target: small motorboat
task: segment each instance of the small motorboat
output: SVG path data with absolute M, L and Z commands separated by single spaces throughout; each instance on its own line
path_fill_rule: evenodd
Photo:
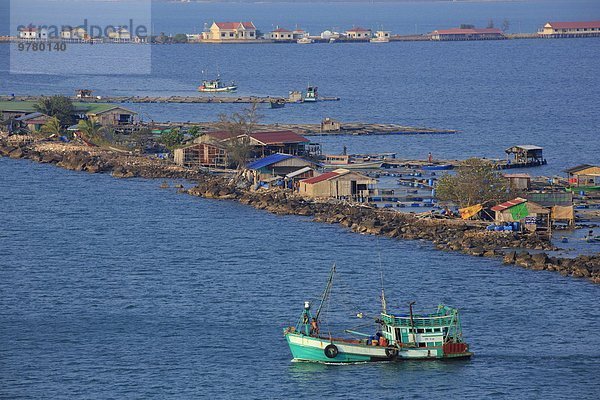
M 282 98 L 278 98 L 276 99 L 270 99 L 270 105 L 272 109 L 277 109 L 285 107 L 286 103 L 286 100 Z

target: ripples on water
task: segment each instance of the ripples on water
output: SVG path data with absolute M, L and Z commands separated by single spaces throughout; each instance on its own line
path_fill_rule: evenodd
M 456 397 L 565 398 L 598 398 L 595 381 L 600 362 L 597 297 L 599 287 L 583 280 L 503 266 L 497 261 L 435 251 L 426 243 L 390 240 L 354 234 L 337 226 L 313 223 L 306 218 L 277 216 L 231 202 L 200 199 L 157 188 L 160 182 L 140 179 L 116 180 L 107 175 L 88 175 L 24 161 L 0 159 L 0 373 L 0 397 L 164 398 L 223 397 L 277 398 L 298 396 L 340 398 Z M 333 308 L 341 311 L 328 314 L 328 327 L 353 327 L 365 321 L 352 318 L 356 312 L 377 313 L 380 271 L 377 248 L 381 253 L 389 305 L 404 310 L 408 301 L 415 299 L 421 312 L 444 302 L 462 308 L 464 332 L 476 355 L 470 362 L 409 362 L 394 364 L 332 366 L 290 362 L 291 356 L 282 335 L 282 328 L 295 322 L 305 299 L 319 296 L 331 264 L 337 262 L 340 274 L 333 292 Z

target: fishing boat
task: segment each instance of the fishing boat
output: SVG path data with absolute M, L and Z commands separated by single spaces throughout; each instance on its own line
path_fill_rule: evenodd
M 463 341 L 461 324 L 458 309 L 440 304 L 432 314 L 413 314 L 413 302 L 409 304 L 409 314 L 399 314 L 388 312 L 383 289 L 381 294 L 382 308 L 381 315 L 375 320 L 379 327 L 375 335 L 348 330 L 344 332 L 363 338 L 359 339 L 335 337 L 321 333 L 319 326 L 321 313 L 331 291 L 336 267 L 334 265 L 330 273 L 326 287 L 321 297 L 321 303 L 313 315 L 312 305 L 308 300 L 304 304 L 304 308 L 296 325 L 288 327 L 284 330 L 284 335 L 295 361 L 302 361 L 332 363 L 343 363 L 408 360 L 438 360 L 468 358 L 472 356 L 467 343 Z
M 303 100 L 305 102 L 316 102 L 318 99 L 318 88 L 315 86 L 308 86 L 306 93 Z
M 337 169 L 339 168 L 361 170 L 359 169 L 378 169 L 382 167 L 383 163 L 382 161 L 371 161 L 369 162 L 352 162 L 345 164 L 322 164 L 324 169 Z
M 201 92 L 231 92 L 237 90 L 237 86 L 233 81 L 228 85 L 223 83 L 218 76 L 218 79 L 208 80 L 204 80 L 201 86 L 197 89 Z
M 278 98 L 276 99 L 270 99 L 270 105 L 272 109 L 276 109 L 285 107 L 286 103 L 286 100 L 282 98 Z

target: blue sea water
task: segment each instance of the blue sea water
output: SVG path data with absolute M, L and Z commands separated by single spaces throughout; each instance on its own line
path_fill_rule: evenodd
M 116 180 L 109 176 L 70 172 L 52 166 L 0 158 L 0 373 L 0 398 L 328 398 L 565 398 L 596 399 L 600 393 L 596 382 L 600 359 L 597 300 L 600 288 L 584 280 L 504 266 L 498 261 L 435 251 L 427 243 L 391 240 L 354 234 L 341 227 L 310 222 L 307 218 L 277 216 L 232 202 L 202 199 L 159 189 L 157 180 Z M 296 321 L 305 300 L 318 298 L 332 263 L 337 262 L 339 272 L 322 329 L 336 331 L 365 324 L 354 317 L 357 312 L 376 315 L 380 288 L 378 253 L 381 257 L 389 306 L 404 313 L 408 302 L 416 299 L 418 311 L 430 310 L 440 302 L 461 307 L 464 333 L 476 355 L 472 360 L 455 362 L 412 362 L 334 366 L 290 362 L 291 357 L 281 330 Z M 372 325 L 360 328 L 370 333 Z
M 0 160 L 0 398 L 367 398 L 598 398 L 597 372 L 600 368 L 598 286 L 582 280 L 504 266 L 498 261 L 439 252 L 426 243 L 372 238 L 298 217 L 280 217 L 231 202 L 200 199 L 157 188 L 159 182 L 139 179 L 117 180 L 107 175 L 88 175 L 24 161 Z M 315 138 L 328 151 L 396 151 L 400 157 L 425 157 L 430 150 L 435 157 L 462 158 L 471 155 L 502 157 L 504 148 L 521 142 L 543 145 L 550 165 L 533 173 L 558 173 L 565 167 L 584 162 L 598 163 L 600 119 L 598 112 L 600 39 L 524 40 L 493 42 L 310 45 L 152 46 L 152 75 L 110 75 L 114 62 L 136 63 L 125 45 L 118 60 L 100 45 L 95 59 L 108 73 L 88 76 L 77 70 L 81 49 L 73 45 L 65 55 L 63 74 L 9 74 L 9 45 L 0 45 L 0 94 L 70 93 L 87 86 L 100 95 L 193 95 L 203 69 L 220 69 L 225 78 L 238 80 L 241 95 L 282 95 L 311 83 L 319 85 L 322 94 L 342 97 L 340 102 L 285 106 L 282 110 L 261 109 L 265 122 L 316 122 L 327 116 L 346 121 L 388 122 L 458 129 L 459 135 L 441 136 Z M 325 329 L 353 328 L 365 321 L 354 319 L 356 312 L 376 313 L 379 302 L 379 253 L 385 273 L 388 303 L 404 312 L 408 301 L 416 300 L 419 311 L 427 311 L 442 302 L 461 308 L 465 335 L 476 355 L 471 361 L 337 366 L 292 363 L 281 329 L 295 322 L 305 299 L 317 299 L 333 261 L 340 269 Z M 321 5 L 154 3 L 154 30 L 174 33 L 214 19 L 252 19 L 265 31 L 274 23 L 290 27 L 296 23 L 312 31 L 338 26 L 365 25 L 406 33 L 449 27 L 468 21 L 484 26 L 489 18 L 513 20 L 512 30 L 533 31 L 547 20 L 587 20 L 600 18 L 597 1 L 484 2 Z M 238 105 L 126 105 L 139 111 L 145 120 L 213 120 L 219 113 L 240 110 Z M 6 18 L 7 2 L 0 2 L 0 18 Z M 54 1 L 35 12 L 49 12 Z

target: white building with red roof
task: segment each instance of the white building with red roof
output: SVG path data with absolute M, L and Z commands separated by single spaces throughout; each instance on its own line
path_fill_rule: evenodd
M 371 29 L 368 29 L 360 27 L 354 27 L 346 31 L 346 37 L 349 39 L 369 39 L 372 37 L 372 33 Z
M 293 31 L 283 28 L 277 27 L 276 29 L 270 32 L 270 39 L 277 41 L 291 41 L 294 39 L 294 35 Z
M 596 36 L 600 36 L 600 21 L 591 21 L 589 22 L 547 22 L 544 26 L 538 33 L 545 37 L 573 37 Z
M 213 23 L 208 31 L 203 33 L 203 40 L 210 41 L 224 42 L 227 41 L 236 41 L 257 40 L 257 30 L 253 22 L 213 22 Z

